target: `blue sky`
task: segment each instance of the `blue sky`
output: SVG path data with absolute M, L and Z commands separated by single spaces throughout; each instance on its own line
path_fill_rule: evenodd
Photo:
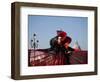
M 86 17 L 77 17 L 61 16 L 43 16 L 39 15 L 41 16 L 35 15 L 29 15 L 28 18 L 28 45 L 30 49 L 30 40 L 32 39 L 33 33 L 36 33 L 37 34 L 37 38 L 39 41 L 39 48 L 48 48 L 50 47 L 49 43 L 50 39 L 54 37 L 55 35 L 56 37 L 56 30 L 61 29 L 64 31 L 66 31 L 68 36 L 70 36 L 72 39 L 72 41 L 70 45 L 72 48 L 76 40 L 77 41 L 78 41 L 79 44 L 82 49 L 87 50 L 88 48 L 87 44 L 88 42 L 88 18 Z

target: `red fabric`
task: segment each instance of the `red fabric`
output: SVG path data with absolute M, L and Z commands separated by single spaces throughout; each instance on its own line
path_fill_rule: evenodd
M 74 47 L 74 50 L 78 52 L 78 51 L 82 51 L 79 49 L 75 49 Z
M 71 43 L 72 39 L 71 38 L 67 36 L 66 39 L 61 43 L 63 44 L 67 43 Z
M 72 39 L 71 38 L 67 36 L 66 41 L 67 43 L 71 43 Z
M 40 51 L 37 50 L 35 55 L 36 55 L 38 56 L 34 56 L 34 54 L 32 50 L 30 50 L 29 49 L 29 53 L 31 51 L 31 53 L 27 54 L 31 57 L 29 57 L 30 59 L 29 58 L 30 62 L 29 60 L 30 65 L 28 66 L 44 66 L 57 65 L 64 65 L 66 60 L 67 60 L 63 54 L 54 54 L 56 55 L 52 54 L 46 53 L 42 50 L 43 51 L 38 50 Z M 88 63 L 87 59 L 88 61 L 88 52 L 86 51 L 74 51 L 70 56 L 70 62 L 71 66 L 73 64 L 87 64 Z M 43 59 L 43 54 L 45 56 Z M 38 58 L 39 56 L 39 60 Z M 35 60 L 36 59 L 38 60 Z

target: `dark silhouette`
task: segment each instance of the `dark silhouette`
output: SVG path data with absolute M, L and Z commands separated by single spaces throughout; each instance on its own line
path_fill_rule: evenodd
M 57 30 L 57 36 L 53 38 L 50 40 L 50 44 L 51 48 L 50 47 L 51 51 L 52 52 L 56 53 L 57 54 L 55 55 L 60 54 L 64 55 L 66 59 L 65 64 L 70 64 L 70 55 L 72 51 L 73 51 L 75 50 L 68 45 L 70 44 L 72 39 L 68 36 L 67 37 L 67 33 L 63 31 L 59 31 L 59 33 Z

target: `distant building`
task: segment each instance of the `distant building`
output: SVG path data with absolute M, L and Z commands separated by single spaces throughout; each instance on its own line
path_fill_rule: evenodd
M 73 48 L 77 50 L 81 50 L 81 48 L 78 42 L 79 41 L 76 41 L 73 47 Z

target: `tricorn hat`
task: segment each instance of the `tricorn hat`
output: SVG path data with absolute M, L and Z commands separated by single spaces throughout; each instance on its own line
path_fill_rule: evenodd
M 63 44 L 67 43 L 71 43 L 72 40 L 68 35 L 65 40 L 62 42 Z
M 58 36 L 63 37 L 67 36 L 67 33 L 63 31 L 61 31 L 58 35 Z

